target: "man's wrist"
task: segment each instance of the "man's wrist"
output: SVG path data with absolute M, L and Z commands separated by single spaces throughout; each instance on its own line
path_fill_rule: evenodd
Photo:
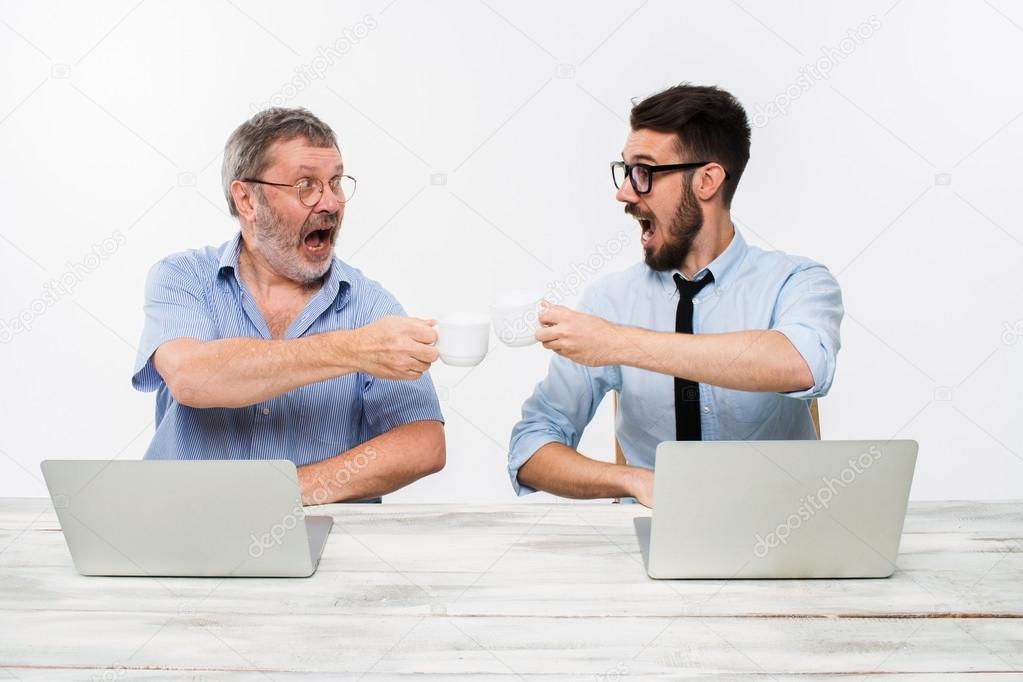
M 653 484 L 653 470 L 634 466 L 628 466 L 628 496 L 647 506 L 651 506 L 652 502 Z
M 619 479 L 621 488 L 619 496 L 626 497 L 635 497 L 640 484 L 639 477 L 641 470 L 636 467 L 628 465 L 619 465 L 620 471 L 620 475 Z
M 627 366 L 633 366 L 635 362 L 635 355 L 640 341 L 637 337 L 636 331 L 640 331 L 633 327 L 614 324 L 612 337 L 614 340 L 609 364 Z
M 338 371 L 338 376 L 352 372 L 360 371 L 358 347 L 361 330 L 356 328 L 351 330 L 335 330 L 327 334 L 328 350 L 331 366 Z

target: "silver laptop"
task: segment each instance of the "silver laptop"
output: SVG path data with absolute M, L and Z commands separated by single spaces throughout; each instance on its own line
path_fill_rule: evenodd
M 679 578 L 704 579 L 889 577 L 894 571 L 919 444 L 910 440 L 869 441 L 721 441 L 660 443 L 656 452 L 653 516 L 634 519 L 648 574 L 654 578 Z
M 76 569 L 83 575 L 140 576 L 307 577 L 315 572 L 333 521 L 331 517 L 304 516 L 295 465 L 288 460 L 145 461 L 43 460 L 41 468 Z

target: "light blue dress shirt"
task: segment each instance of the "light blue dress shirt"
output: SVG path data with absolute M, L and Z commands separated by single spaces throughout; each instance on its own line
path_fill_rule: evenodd
M 737 230 L 727 248 L 692 279 L 701 280 L 709 270 L 715 279 L 694 297 L 693 330 L 697 335 L 769 328 L 785 335 L 805 359 L 815 382 L 808 390 L 789 393 L 747 392 L 699 384 L 703 440 L 748 440 L 815 439 L 808 399 L 824 396 L 830 388 L 835 371 L 843 307 L 839 284 L 826 267 L 807 259 L 749 246 Z M 513 487 L 520 496 L 536 491 L 518 482 L 518 470 L 543 445 L 554 442 L 575 448 L 606 392 L 614 390 L 620 394 L 614 429 L 628 464 L 653 469 L 657 444 L 675 439 L 674 377 L 626 366 L 587 367 L 554 354 L 546 377 L 522 407 L 522 419 L 512 430 L 508 468 Z M 626 270 L 603 277 L 585 291 L 578 309 L 619 324 L 659 331 L 674 331 L 679 294 L 672 272 L 656 272 L 642 262 Z
M 176 402 L 152 363 L 152 355 L 162 343 L 175 338 L 193 338 L 202 341 L 237 337 L 272 338 L 260 310 L 237 274 L 240 234 L 224 245 L 174 254 L 157 263 L 149 272 L 145 293 L 145 321 L 131 384 L 139 391 L 156 391 L 155 435 L 145 455 L 146 459 L 289 459 L 299 466 L 333 457 L 395 427 L 420 420 L 444 421 L 429 374 L 413 381 L 383 380 L 359 372 L 305 386 L 249 407 L 194 409 Z M 335 257 L 320 290 L 310 300 L 282 338 L 293 339 L 334 330 L 359 328 L 385 315 L 406 314 L 390 292 Z

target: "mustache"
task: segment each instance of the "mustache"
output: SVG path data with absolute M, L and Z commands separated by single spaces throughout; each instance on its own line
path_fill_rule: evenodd
M 649 219 L 651 218 L 639 209 L 638 204 L 630 203 L 626 203 L 624 207 L 624 211 L 626 214 L 636 218 Z
M 341 219 L 340 213 L 328 213 L 326 214 L 314 214 L 309 216 L 302 227 L 301 233 L 303 237 L 314 231 L 323 230 L 329 230 L 333 231 L 340 225 Z

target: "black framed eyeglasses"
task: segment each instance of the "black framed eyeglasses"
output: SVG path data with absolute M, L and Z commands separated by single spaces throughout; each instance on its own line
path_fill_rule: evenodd
M 316 178 L 303 178 L 293 184 L 279 183 L 252 178 L 242 178 L 240 181 L 286 188 L 292 188 L 297 190 L 299 200 L 305 206 L 311 208 L 319 202 L 323 192 L 323 182 Z M 333 194 L 340 202 L 345 203 L 351 199 L 356 190 L 357 182 L 353 176 L 341 175 L 331 179 L 328 184 Z
M 628 164 L 623 161 L 616 161 L 610 163 L 613 181 L 616 189 L 620 189 L 626 178 L 629 178 L 636 193 L 642 195 L 650 192 L 652 185 L 652 181 L 654 173 L 696 169 L 708 165 L 712 161 L 706 161 L 663 165 L 635 164 Z M 729 180 L 730 176 L 726 169 L 725 178 Z

